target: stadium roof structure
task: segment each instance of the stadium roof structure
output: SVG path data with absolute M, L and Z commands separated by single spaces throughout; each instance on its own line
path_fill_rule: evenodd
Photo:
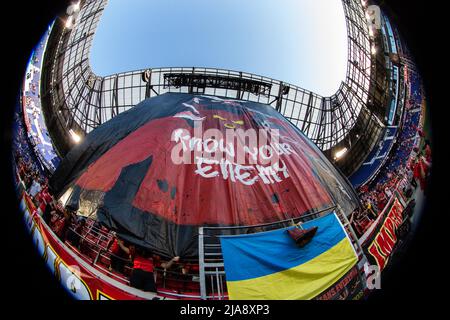
M 44 59 L 41 92 L 42 105 L 50 135 L 60 155 L 64 156 L 74 145 L 71 135 L 83 136 L 104 123 L 148 98 L 171 92 L 197 93 L 250 101 L 270 105 L 303 131 L 331 160 L 337 151 L 349 150 L 336 164 L 348 175 L 358 168 L 376 143 L 385 125 L 386 108 L 389 91 L 386 76 L 385 58 L 381 50 L 372 50 L 377 41 L 370 30 L 370 26 L 366 13 L 367 5 L 365 0 L 342 0 L 347 25 L 348 43 L 348 61 L 346 78 L 332 97 L 324 97 L 294 85 L 265 77 L 238 71 L 196 67 L 173 67 L 132 71 L 106 76 L 100 76 L 93 73 L 89 60 L 93 38 L 108 0 L 81 0 L 78 13 L 70 15 L 68 23 L 55 23 L 51 33 Z

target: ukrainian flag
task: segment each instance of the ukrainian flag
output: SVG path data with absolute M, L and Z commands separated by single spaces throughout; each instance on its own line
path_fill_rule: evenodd
M 334 284 L 348 272 L 358 261 L 357 255 L 338 218 L 334 213 L 303 224 L 304 229 L 319 227 L 316 235 L 308 245 L 301 249 L 287 233 L 290 228 L 283 229 L 255 234 L 234 236 L 222 236 L 221 241 L 229 298 L 233 300 L 307 300 L 316 297 Z

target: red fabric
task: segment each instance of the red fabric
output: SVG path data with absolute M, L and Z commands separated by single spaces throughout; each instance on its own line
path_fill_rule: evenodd
M 47 205 L 48 204 L 51 203 L 53 200 L 52 196 L 49 194 L 47 190 L 45 190 L 42 195 L 43 195 L 43 199 Z
M 425 138 L 425 135 L 423 131 L 424 130 L 419 129 L 418 132 L 419 136 L 423 138 L 424 136 Z
M 115 184 L 123 167 L 141 162 L 153 155 L 153 162 L 144 179 L 132 203 L 134 207 L 160 216 L 177 224 L 186 225 L 216 224 L 233 225 L 251 225 L 288 219 L 299 215 L 312 209 L 326 206 L 331 203 L 330 197 L 311 169 L 318 156 L 289 125 L 274 118 L 270 118 L 273 122 L 282 127 L 281 134 L 287 137 L 284 142 L 289 141 L 296 154 L 280 156 L 288 168 L 290 177 L 277 183 L 265 184 L 261 178 L 250 187 L 239 182 L 232 182 L 221 177 L 207 179 L 196 174 L 197 164 L 174 165 L 171 159 L 172 148 L 178 144 L 171 140 L 174 130 L 182 128 L 188 130 L 193 137 L 193 130 L 184 119 L 170 117 L 151 121 L 126 137 L 88 168 L 76 183 L 80 188 L 108 192 Z M 243 130 L 254 128 L 252 118 L 247 115 L 241 116 L 220 110 L 203 110 L 200 115 L 205 118 L 203 125 L 205 129 L 213 128 L 225 131 L 224 123 L 213 116 L 217 115 L 230 121 L 244 121 Z M 158 184 L 161 180 L 167 182 L 168 190 L 162 190 Z M 221 172 L 220 165 L 213 165 L 212 171 Z
M 63 218 L 59 218 L 54 224 L 53 226 L 53 230 L 56 235 L 60 238 L 61 238 L 65 235 L 63 234 L 65 230 L 66 220 Z
M 415 178 L 420 181 L 419 182 L 421 189 L 421 190 L 425 190 L 426 186 L 426 176 L 428 168 L 427 167 L 421 158 L 419 160 L 414 167 L 413 174 L 414 178 Z
M 365 218 L 360 221 L 361 227 L 364 229 L 362 230 L 366 230 L 370 223 L 370 221 L 366 218 Z
M 361 222 L 355 221 L 354 226 L 357 231 L 360 235 L 364 234 L 365 230 L 362 227 L 360 223 Z
M 118 240 L 116 239 L 115 238 L 111 246 L 111 251 L 114 255 L 118 255 L 120 252 L 120 248 L 118 244 Z
M 199 265 L 197 264 L 190 264 L 190 263 L 186 265 L 186 269 L 187 268 L 189 273 L 193 273 L 195 274 L 199 272 Z
M 42 202 L 39 207 L 39 209 L 42 211 L 40 212 L 44 212 L 46 208 L 47 204 L 44 202 Z
M 134 259 L 134 263 L 133 268 L 135 269 L 139 269 L 148 272 L 153 272 L 154 270 L 153 259 L 151 258 L 144 258 L 140 256 L 136 255 Z
M 19 171 L 19 175 L 22 180 L 23 180 L 26 175 L 26 170 L 24 164 L 20 164 Z
M 432 157 L 432 153 L 431 149 L 429 145 L 427 145 L 425 149 L 425 153 L 427 162 L 431 163 Z
M 421 162 L 419 161 L 414 165 L 413 170 L 413 175 L 415 179 L 419 179 L 420 180 L 422 175 L 421 168 L 422 170 Z
M 43 199 L 42 191 L 41 191 L 34 196 L 34 200 L 38 202 L 39 203 L 41 203 Z

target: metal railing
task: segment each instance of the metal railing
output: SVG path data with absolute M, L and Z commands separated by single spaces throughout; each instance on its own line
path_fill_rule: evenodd
M 280 229 L 292 226 L 296 224 L 313 220 L 326 215 L 334 211 L 336 214 L 339 210 L 339 206 L 333 206 L 298 217 L 276 222 L 264 224 L 249 226 L 215 227 L 199 227 L 199 257 L 200 279 L 200 288 L 202 300 L 224 300 L 228 299 L 225 270 L 220 241 L 220 236 L 229 235 L 249 234 Z M 348 220 L 344 219 L 343 223 L 348 229 L 349 225 Z M 357 241 L 352 241 L 357 248 Z M 342 221 L 342 216 L 338 214 L 338 216 Z
M 101 272 L 114 279 L 118 280 L 124 284 L 129 285 L 129 278 L 126 274 L 130 275 L 132 271 L 132 260 L 116 255 L 109 250 L 111 243 L 113 239 L 111 234 L 105 235 L 105 232 L 95 227 L 95 221 L 90 221 L 91 225 L 84 227 L 82 234 L 76 231 L 73 225 L 68 229 L 79 237 L 79 247 L 75 247 L 69 242 L 70 248 L 76 253 L 82 256 L 83 260 L 88 260 L 91 265 Z M 177 298 L 196 299 L 200 299 L 200 294 L 195 292 L 185 293 L 188 289 L 193 289 L 198 282 L 192 279 L 198 278 L 200 274 L 190 273 L 185 273 L 173 271 L 157 267 L 154 267 L 155 281 L 158 285 L 158 292 L 167 296 Z M 124 265 L 123 272 L 119 274 L 108 269 L 101 259 L 103 258 L 110 261 L 112 257 L 122 261 Z M 177 285 L 170 286 L 166 285 L 169 281 L 173 281 Z M 109 240 L 107 244 L 103 247 L 100 243 L 105 240 Z M 95 256 L 87 255 L 86 250 L 95 253 Z M 181 264 L 174 264 L 175 267 L 183 265 Z M 159 292 L 160 288 L 167 291 Z M 95 241 L 90 237 L 94 236 Z

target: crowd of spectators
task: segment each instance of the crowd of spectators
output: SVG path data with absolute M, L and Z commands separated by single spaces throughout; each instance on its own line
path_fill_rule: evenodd
M 41 107 L 40 92 L 39 92 L 41 72 L 42 60 L 47 40 L 49 34 L 45 34 L 39 45 L 35 49 L 28 65 L 22 93 L 23 113 L 24 123 L 27 129 L 27 135 L 39 160 L 49 171 L 53 172 L 58 165 L 60 160 L 53 147 L 45 122 Z
M 25 190 L 27 190 L 33 197 L 41 191 L 47 184 L 47 180 L 44 169 L 36 159 L 25 133 L 26 132 L 24 127 L 20 120 L 20 114 L 16 112 L 15 117 L 13 132 L 15 132 L 13 140 L 13 157 L 16 164 L 18 173 Z
M 48 188 L 48 181 L 45 174 L 39 166 L 37 161 L 34 157 L 25 135 L 25 129 L 21 123 L 19 113 L 16 117 L 15 135 L 13 144 L 15 168 L 18 179 L 24 191 L 28 194 L 43 220 L 58 238 L 75 249 L 77 253 L 87 259 L 91 253 L 96 253 L 92 257 L 99 265 L 104 267 L 111 274 L 116 274 L 132 287 L 149 292 L 157 292 L 159 287 L 178 293 L 189 292 L 195 292 L 199 290 L 198 264 L 194 261 L 182 261 L 180 257 L 168 258 L 161 257 L 146 249 L 125 241 L 113 232 L 94 220 L 78 215 L 76 211 L 70 208 L 66 208 L 51 195 Z M 106 240 L 103 246 L 99 245 L 101 236 Z M 100 261 L 99 256 L 107 258 Z
M 375 178 L 357 189 L 359 195 L 362 203 L 362 208 L 356 209 L 349 218 L 358 236 L 362 236 L 367 230 L 376 220 L 381 212 L 383 211 L 396 190 L 400 192 L 406 199 L 410 199 L 413 195 L 415 190 L 418 186 L 426 195 L 426 183 L 430 175 L 432 159 L 430 141 L 426 139 L 424 131 L 421 125 L 421 120 L 422 106 L 421 96 L 417 87 L 417 79 L 413 79 L 411 99 L 406 102 L 405 113 L 403 122 L 395 143 L 392 148 L 387 160 L 378 172 Z
M 51 196 L 45 182 L 40 181 L 33 173 L 28 173 L 29 167 L 25 165 L 21 165 L 20 175 L 21 179 L 30 176 L 33 181 L 39 181 L 36 192 L 32 192 L 35 183 L 25 187 L 33 202 L 40 211 L 42 218 L 47 225 L 59 239 L 69 245 L 85 258 L 91 257 L 100 266 L 124 279 L 132 287 L 148 292 L 157 292 L 157 283 L 163 288 L 178 293 L 199 291 L 198 264 L 191 261 L 181 261 L 180 256 L 169 259 L 159 256 L 144 248 L 125 241 L 112 231 L 106 228 L 97 222 L 85 217 L 77 215 L 75 211 L 64 207 Z M 107 241 L 104 245 L 98 244 L 102 234 Z M 100 255 L 107 258 L 99 261 Z

